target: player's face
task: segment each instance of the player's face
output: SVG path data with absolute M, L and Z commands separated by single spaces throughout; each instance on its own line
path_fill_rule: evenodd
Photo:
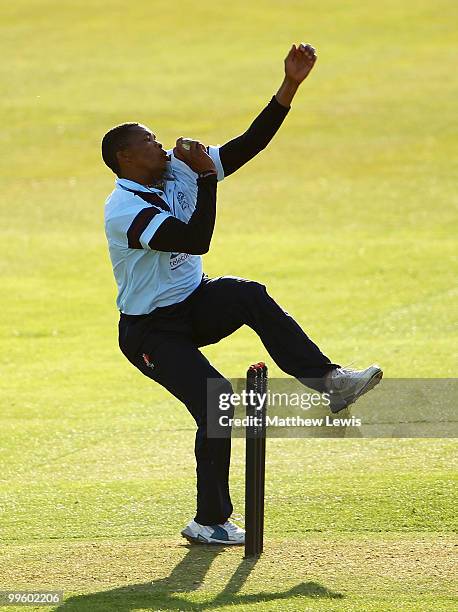
M 126 164 L 132 169 L 150 174 L 152 178 L 157 179 L 162 177 L 166 169 L 167 157 L 161 143 L 156 139 L 156 135 L 146 126 L 138 126 L 130 130 L 128 147 L 121 152 L 121 164 Z

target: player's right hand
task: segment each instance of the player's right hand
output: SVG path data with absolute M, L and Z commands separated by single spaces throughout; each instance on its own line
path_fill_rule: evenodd
M 173 151 L 174 156 L 188 165 L 195 173 L 200 174 L 206 172 L 212 172 L 216 173 L 216 168 L 214 162 L 208 154 L 204 145 L 197 141 L 190 141 L 190 150 L 184 148 L 182 143 L 183 137 L 179 137 L 176 142 L 176 145 Z

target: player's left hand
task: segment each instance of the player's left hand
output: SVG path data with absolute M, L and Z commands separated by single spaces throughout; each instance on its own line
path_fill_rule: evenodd
M 309 44 L 301 43 L 297 48 L 294 43 L 284 61 L 285 67 L 285 73 L 286 77 L 295 83 L 300 84 L 308 75 L 312 69 L 317 59 L 316 50 Z

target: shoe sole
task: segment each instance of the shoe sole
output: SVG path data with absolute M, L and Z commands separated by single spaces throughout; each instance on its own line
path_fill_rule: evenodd
M 210 541 L 205 541 L 191 536 L 182 531 L 181 535 L 191 543 L 193 544 L 206 545 L 214 545 L 227 546 L 225 545 L 234 546 L 241 546 L 245 544 L 245 542 L 227 541 L 214 540 Z
M 336 409 L 331 408 L 331 413 L 335 414 L 348 407 L 352 404 L 363 395 L 374 388 L 383 378 L 383 370 L 378 370 L 380 371 L 375 372 L 371 378 L 367 382 L 359 391 L 358 393 L 354 395 L 352 399 L 348 401 L 344 401 L 344 404 Z

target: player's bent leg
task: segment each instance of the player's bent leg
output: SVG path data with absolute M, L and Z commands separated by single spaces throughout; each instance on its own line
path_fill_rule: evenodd
M 324 376 L 339 365 L 331 361 L 305 333 L 295 320 L 272 299 L 265 286 L 257 282 L 235 277 L 226 276 L 208 280 L 196 296 L 193 306 L 193 320 L 197 343 L 201 346 L 217 342 L 245 324 L 252 328 L 258 335 L 275 363 L 285 372 L 299 379 L 307 379 L 307 385 L 320 391 L 325 391 Z
M 347 407 L 379 382 L 384 374 L 376 363 L 362 370 L 343 368 L 331 361 L 305 333 L 293 318 L 274 301 L 261 283 L 235 277 L 226 276 L 207 280 L 203 287 L 193 308 L 195 328 L 199 333 L 196 340 L 200 346 L 213 343 L 230 334 L 244 324 L 250 326 L 258 335 L 271 356 L 281 369 L 318 391 L 331 393 L 331 411 L 337 412 Z
M 185 404 L 197 424 L 195 451 L 197 466 L 197 512 L 194 521 L 203 526 L 225 525 L 233 510 L 229 492 L 229 475 L 231 446 L 230 429 L 226 438 L 214 438 L 208 435 L 207 422 L 207 400 L 209 408 L 218 411 L 216 404 L 219 392 L 232 393 L 232 388 L 229 382 L 213 367 L 190 339 L 184 335 L 169 333 L 150 334 L 147 341 L 133 352 L 128 350 L 125 341 L 121 342 L 121 348 L 129 360 L 144 374 L 159 383 Z M 219 381 L 208 398 L 207 394 L 207 382 L 210 378 Z

